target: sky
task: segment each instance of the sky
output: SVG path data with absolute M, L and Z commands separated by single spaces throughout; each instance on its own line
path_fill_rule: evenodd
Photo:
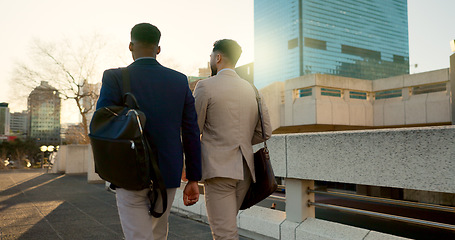
M 234 39 L 242 46 L 243 52 L 238 65 L 254 62 L 254 0 L 248 0 L 129 0 L 80 0 L 76 1 L 58 0 L 0 0 L 0 87 L 0 102 L 10 102 L 10 112 L 26 110 L 26 99 L 15 92 L 12 81 L 12 76 L 17 63 L 26 62 L 30 55 L 32 43 L 37 40 L 52 42 L 58 42 L 64 39 L 101 34 L 108 42 L 113 58 L 98 64 L 100 77 L 104 69 L 125 66 L 132 61 L 128 48 L 130 30 L 136 23 L 149 22 L 157 26 L 161 31 L 161 53 L 157 58 L 162 64 L 176 69 L 188 75 L 198 75 L 198 68 L 206 67 L 214 41 L 224 38 Z M 452 53 L 449 42 L 455 38 L 455 0 L 408 0 L 409 45 L 411 73 L 425 72 L 449 67 L 449 57 Z M 64 103 L 62 109 L 62 122 L 75 122 L 79 120 L 72 103 Z

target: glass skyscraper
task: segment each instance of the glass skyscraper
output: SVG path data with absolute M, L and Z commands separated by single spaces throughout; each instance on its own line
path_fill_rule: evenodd
M 407 0 L 283 0 L 279 1 L 271 0 L 254 0 L 255 47 L 255 84 L 259 89 L 277 81 L 283 81 L 303 75 L 318 73 L 372 80 L 405 74 L 409 74 L 409 60 Z

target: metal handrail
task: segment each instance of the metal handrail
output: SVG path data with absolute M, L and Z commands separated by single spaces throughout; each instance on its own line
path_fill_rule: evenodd
M 448 212 L 455 213 L 455 208 L 453 207 L 441 206 L 432 204 L 422 203 L 417 203 L 413 202 L 405 201 L 390 199 L 375 197 L 359 195 L 339 192 L 321 191 L 313 190 L 308 188 L 307 193 L 314 193 L 324 195 L 343 197 L 353 199 L 371 202 L 385 203 L 386 204 L 397 205 L 411 207 L 431 210 L 442 211 Z
M 286 197 L 279 196 L 273 195 L 268 196 L 267 198 L 280 200 L 285 201 L 286 199 Z
M 393 215 L 363 210 L 355 209 L 351 208 L 319 203 L 311 202 L 309 200 L 308 204 L 309 206 L 314 205 L 312 206 L 328 209 L 332 209 L 347 212 L 370 216 L 393 220 L 409 223 L 418 224 L 420 225 L 432 227 L 455 231 L 455 226 L 453 225 L 423 220 Z

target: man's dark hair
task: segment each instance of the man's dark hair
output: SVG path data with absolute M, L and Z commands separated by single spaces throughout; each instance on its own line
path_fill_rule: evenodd
M 240 46 L 236 41 L 229 39 L 221 39 L 223 40 L 219 40 L 214 43 L 213 52 L 219 51 L 221 53 L 228 59 L 229 59 L 231 63 L 235 66 L 242 52 L 242 50 Z
M 155 26 L 151 24 L 147 23 L 141 23 L 134 26 L 131 31 L 131 41 L 135 41 L 147 44 L 152 44 L 158 46 L 160 40 L 161 34 L 158 28 Z

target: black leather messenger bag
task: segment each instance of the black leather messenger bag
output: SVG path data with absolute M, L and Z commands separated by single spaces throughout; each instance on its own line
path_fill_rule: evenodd
M 240 208 L 242 210 L 249 208 L 263 200 L 275 192 L 277 188 L 277 184 L 273 170 L 270 160 L 269 151 L 267 147 L 265 134 L 263 122 L 262 105 L 262 101 L 257 89 L 253 86 L 256 93 L 256 97 L 258 106 L 258 110 L 259 118 L 261 124 L 262 136 L 264 140 L 264 147 L 258 150 L 254 154 L 254 161 L 256 182 L 251 182 L 250 186 L 247 192 Z

